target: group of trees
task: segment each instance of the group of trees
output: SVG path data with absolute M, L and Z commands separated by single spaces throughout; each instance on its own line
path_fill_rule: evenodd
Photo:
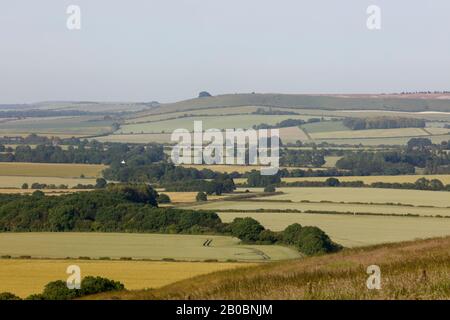
M 418 128 L 424 128 L 426 124 L 425 121 L 426 120 L 414 118 L 390 117 L 370 117 L 366 118 L 346 118 L 342 121 L 344 125 L 352 130 L 380 129 L 403 128 L 409 128 L 413 127 Z
M 292 166 L 300 166 L 307 167 L 305 166 L 322 167 L 325 163 L 325 159 L 326 151 L 317 149 L 307 150 L 283 149 L 281 152 L 280 165 L 289 167 Z
M 33 294 L 26 298 L 26 300 L 69 300 L 89 295 L 105 292 L 126 290 L 123 284 L 117 281 L 111 280 L 106 278 L 90 276 L 85 276 L 80 283 L 80 289 L 69 289 L 66 282 L 60 280 L 49 282 L 44 288 L 43 292 L 39 294 Z M 8 292 L 0 293 L 0 300 L 22 300 L 17 296 Z
M 47 144 L 42 144 L 38 145 L 34 148 L 28 145 L 18 145 L 13 152 L 8 152 L 0 154 L 0 162 L 25 162 L 48 163 L 80 163 L 118 165 L 124 161 L 130 165 L 144 165 L 164 160 L 165 156 L 162 145 L 155 144 L 141 145 L 133 145 L 114 143 L 101 143 L 94 141 L 89 142 L 84 141 L 74 145 L 70 145 L 66 150 L 61 147 Z
M 232 235 L 247 243 L 272 244 L 280 244 L 294 246 L 297 250 L 306 255 L 311 255 L 329 253 L 338 251 L 342 249 L 342 246 L 333 242 L 325 232 L 316 227 L 303 227 L 299 224 L 294 224 L 287 227 L 284 231 L 278 232 L 274 232 L 263 227 L 259 222 L 252 218 L 246 217 L 248 218 L 236 218 L 229 226 Z

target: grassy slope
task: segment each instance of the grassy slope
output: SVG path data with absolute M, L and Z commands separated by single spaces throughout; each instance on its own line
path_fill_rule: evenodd
M 239 299 L 405 299 L 450 299 L 450 237 L 440 238 L 346 250 L 340 253 L 291 261 L 266 264 L 242 269 L 217 272 L 178 282 L 155 290 L 133 291 L 97 295 L 89 298 L 98 299 Z M 368 290 L 366 286 L 367 277 L 366 268 L 374 263 L 381 268 L 382 290 Z
M 376 97 L 374 98 L 357 96 L 345 97 L 283 94 L 227 94 L 206 98 L 199 98 L 182 101 L 170 104 L 165 104 L 158 108 L 153 109 L 151 113 L 171 112 L 219 107 L 238 106 L 265 106 L 282 107 L 320 109 L 334 110 L 371 109 L 385 110 L 406 111 L 414 112 L 421 111 L 430 111 L 428 110 L 450 112 L 450 100 L 426 99 L 383 97 Z

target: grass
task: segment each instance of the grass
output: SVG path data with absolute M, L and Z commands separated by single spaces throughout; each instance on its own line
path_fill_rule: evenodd
M 12 292 L 21 297 L 24 298 L 31 294 L 40 293 L 48 282 L 58 280 L 65 280 L 68 276 L 66 272 L 67 267 L 71 265 L 79 265 L 82 277 L 89 276 L 100 276 L 122 282 L 127 289 L 158 288 L 171 283 L 203 274 L 218 271 L 238 268 L 239 267 L 253 265 L 248 263 L 217 263 L 195 262 L 171 262 L 149 261 L 105 261 L 73 260 L 42 260 L 28 259 L 24 260 L 18 259 L 0 259 L 0 292 Z
M 235 270 L 217 272 L 185 280 L 154 290 L 107 293 L 89 297 L 87 299 L 191 299 L 195 300 L 210 299 L 248 299 L 257 300 L 280 299 L 328 299 L 332 300 L 341 299 L 450 299 L 450 290 L 449 269 L 450 257 L 449 253 L 450 237 L 438 239 L 434 239 L 346 250 L 340 253 L 291 261 L 272 263 Z M 368 278 L 367 269 L 369 265 L 378 265 L 381 270 L 381 290 L 369 290 L 365 284 Z
M 287 259 L 299 257 L 299 253 L 293 249 L 277 246 L 240 245 L 238 239 L 225 236 L 197 235 L 142 234 L 110 233 L 80 233 L 0 233 L 0 255 L 10 255 L 14 257 L 18 257 L 26 255 L 37 258 L 43 258 L 88 257 L 92 258 L 109 257 L 113 259 L 119 259 L 123 257 L 129 257 L 139 259 L 161 260 L 167 258 L 186 261 L 203 261 L 209 259 L 216 259 L 220 261 L 232 260 L 247 261 L 264 261 L 268 255 L 271 260 Z M 213 240 L 211 246 L 205 248 L 203 244 L 208 238 Z
M 441 174 L 443 175 L 411 175 L 389 176 L 355 176 L 341 177 L 337 177 L 340 181 L 344 182 L 355 181 L 362 181 L 367 184 L 370 184 L 375 182 L 398 183 L 413 183 L 421 178 L 432 179 L 438 179 L 445 184 L 450 184 L 450 175 Z M 329 177 L 302 177 L 298 178 L 282 178 L 282 181 L 287 182 L 312 181 L 325 181 Z M 326 157 L 327 163 L 326 165 L 328 165 L 330 157 Z M 331 164 L 331 158 L 330 160 L 330 166 Z
M 18 176 L 47 177 L 70 178 L 79 178 L 82 174 L 87 178 L 96 178 L 101 176 L 101 172 L 107 167 L 103 165 L 79 164 L 60 164 L 38 163 L 5 162 L 0 162 L 0 176 Z

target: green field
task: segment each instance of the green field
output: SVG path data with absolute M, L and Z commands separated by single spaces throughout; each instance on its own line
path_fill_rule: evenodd
M 114 121 L 104 121 L 101 117 L 83 116 L 78 116 L 74 117 L 58 117 L 36 118 L 28 118 L 19 120 L 9 121 L 1 124 L 0 131 L 0 135 L 10 135 L 36 133 L 42 135 L 53 135 L 58 136 L 62 134 L 66 136 L 74 135 L 79 136 L 84 136 L 102 134 L 112 132 L 111 126 Z
M 188 117 L 170 120 L 166 120 L 155 122 L 144 123 L 124 125 L 116 132 L 117 134 L 138 133 L 170 133 L 177 129 L 186 129 L 193 132 L 194 121 L 202 121 L 204 130 L 213 128 L 222 129 L 229 129 L 238 128 L 247 129 L 262 123 L 273 125 L 285 119 L 301 119 L 306 120 L 311 117 L 304 116 L 286 115 L 248 115 L 226 115 L 218 117 L 210 116 L 206 117 L 204 116 Z
M 259 261 L 278 260 L 296 258 L 300 256 L 298 252 L 292 249 L 280 246 L 246 245 L 240 245 L 238 239 L 225 236 L 197 235 L 140 234 L 108 233 L 80 233 L 0 233 L 0 255 L 10 255 L 16 257 L 27 255 L 38 258 L 45 258 L 88 257 L 93 258 L 108 257 L 112 259 L 119 259 L 123 257 L 158 260 L 169 259 L 188 261 L 202 261 L 210 259 L 216 259 L 220 261 L 232 260 L 245 261 Z M 212 239 L 211 245 L 206 247 L 202 244 L 208 239 Z

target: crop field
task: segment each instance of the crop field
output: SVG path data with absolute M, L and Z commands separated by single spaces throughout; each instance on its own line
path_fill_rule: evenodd
M 97 137 L 94 139 L 88 139 L 91 140 L 96 140 L 100 142 L 109 142 L 126 143 L 145 144 L 154 142 L 155 143 L 176 143 L 171 141 L 171 133 L 157 133 L 155 134 L 113 134 L 105 136 Z
M 10 121 L 1 124 L 0 134 L 7 135 L 14 135 L 17 133 L 35 133 L 40 135 L 44 134 L 51 135 L 57 135 L 61 134 L 68 135 L 81 135 L 83 136 L 101 134 L 107 133 L 112 131 L 111 126 L 113 121 L 106 121 L 97 117 L 82 116 L 78 117 L 59 117 L 37 118 L 32 118 Z
M 428 136 L 429 134 L 421 128 L 398 128 L 396 129 L 381 129 L 359 130 L 338 131 L 334 131 L 310 133 L 310 136 L 314 139 L 349 139 L 374 138 L 397 137 L 410 137 Z
M 254 106 L 245 106 L 243 107 L 234 107 L 220 108 L 208 109 L 194 110 L 182 112 L 176 112 L 157 114 L 152 114 L 148 112 L 136 115 L 126 120 L 126 123 L 129 124 L 140 122 L 145 122 L 158 121 L 183 117 L 187 115 L 191 116 L 214 115 L 225 115 L 246 114 L 250 114 L 257 111 L 258 107 Z M 262 109 L 267 109 L 266 107 Z
M 170 198 L 172 203 L 187 203 L 196 202 L 196 198 L 197 192 L 175 192 L 157 191 L 160 193 L 167 194 Z M 226 197 L 225 195 L 218 196 L 214 195 L 209 195 L 207 200 L 217 200 Z
M 0 188 L 20 188 L 26 182 L 30 188 L 33 183 L 41 183 L 49 185 L 53 184 L 57 186 L 62 185 L 66 185 L 69 187 L 73 187 L 79 184 L 88 185 L 86 184 L 91 184 L 95 185 L 97 179 L 81 178 L 62 178 L 56 177 L 34 176 L 0 176 Z M 9 190 L 13 191 L 14 189 Z
M 437 179 L 441 181 L 445 184 L 450 184 L 450 174 L 444 174 L 440 175 L 410 175 L 388 176 L 357 176 L 335 177 L 342 182 L 358 181 L 362 181 L 366 184 L 369 184 L 377 182 L 394 183 L 412 183 L 416 182 L 419 178 L 425 178 L 429 180 L 433 179 Z M 329 177 L 288 177 L 286 178 L 282 178 L 282 181 L 287 182 L 312 181 L 325 181 Z
M 91 177 L 92 178 L 100 177 L 102 171 L 107 167 L 103 165 L 77 164 L 66 164 L 32 163 L 10 162 L 0 162 L 0 176 L 22 176 L 45 177 L 72 178 L 79 178 L 82 174 L 87 178 Z
M 260 201 L 233 201 L 213 202 L 201 204 L 195 204 L 187 208 L 191 209 L 212 210 L 212 211 L 231 210 L 238 212 L 241 211 L 254 211 L 263 210 L 267 211 L 274 210 L 292 210 L 304 212 L 330 212 L 344 214 L 366 214 L 389 215 L 404 215 L 435 216 L 441 216 L 450 217 L 450 209 L 439 207 L 418 207 L 395 205 L 379 205 L 359 203 L 328 203 L 312 202 L 308 203 L 300 202 L 286 202 Z M 271 199 L 271 197 L 260 198 L 263 199 Z
M 439 143 L 450 140 L 450 135 L 422 135 L 418 136 L 398 137 L 360 138 L 353 138 L 339 139 L 333 138 L 315 139 L 315 142 L 318 143 L 326 142 L 336 144 L 357 146 L 360 145 L 368 146 L 391 145 L 406 145 L 411 138 L 418 137 L 424 137 L 430 140 L 434 143 Z
M 283 143 L 294 143 L 300 140 L 301 141 L 305 141 L 309 140 L 309 138 L 305 132 L 305 131 L 301 129 L 298 127 L 287 127 L 283 128 L 278 129 L 280 133 L 280 138 Z
M 289 225 L 294 223 L 298 223 L 304 226 L 317 226 L 323 230 L 335 241 L 347 247 L 351 247 L 410 240 L 450 235 L 450 219 L 442 218 L 374 216 L 357 216 L 325 214 L 283 213 L 233 213 L 223 212 L 218 214 L 224 222 L 229 222 L 238 217 L 252 217 L 257 220 L 266 227 L 275 230 L 282 230 Z
M 285 119 L 301 119 L 306 120 L 311 117 L 306 116 L 284 115 L 228 115 L 217 117 L 209 117 L 201 116 L 181 118 L 172 120 L 167 120 L 154 122 L 124 125 L 115 133 L 119 134 L 136 133 L 170 133 L 177 129 L 186 129 L 193 132 L 194 121 L 202 121 L 204 130 L 213 128 L 222 129 L 228 129 L 239 128 L 246 129 L 262 123 L 273 125 Z
M 128 258 L 157 260 L 170 259 L 189 261 L 202 261 L 212 259 L 220 261 L 234 260 L 243 261 L 258 261 L 279 260 L 300 257 L 299 253 L 292 249 L 280 246 L 240 245 L 238 239 L 225 236 L 197 235 L 142 234 L 108 233 L 80 233 L 0 233 L 0 256 L 7 255 L 18 257 L 26 255 L 38 258 L 63 258 L 70 257 L 74 258 L 85 257 L 95 258 L 108 257 L 112 259 Z M 213 242 L 208 246 L 202 245 L 209 239 Z
M 76 265 L 80 267 L 82 277 L 89 276 L 100 276 L 122 282 L 126 288 L 132 290 L 148 288 L 158 288 L 171 283 L 203 274 L 224 270 L 234 269 L 240 267 L 255 265 L 251 263 L 172 262 L 152 261 L 106 261 L 68 260 L 46 260 L 24 259 L 0 259 L 0 292 L 12 292 L 21 297 L 24 298 L 31 294 L 40 293 L 48 282 L 58 280 L 66 280 L 68 276 L 66 272 L 67 267 L 71 265 Z
M 186 164 L 182 164 L 183 167 L 191 168 L 195 168 L 199 170 L 205 169 L 209 169 L 213 171 L 228 173 L 236 172 L 241 173 L 245 173 L 254 170 L 260 170 L 261 166 L 255 165 L 206 165 Z M 294 167 L 281 167 L 281 169 L 293 170 L 297 169 L 301 169 L 308 170 L 308 169 L 315 170 L 325 170 L 325 168 L 316 168 Z M 241 183 L 246 182 L 247 179 L 243 178 L 238 178 L 233 181 Z
M 301 126 L 302 128 L 303 129 L 311 135 L 311 134 L 327 132 L 344 131 L 349 131 L 350 129 L 345 126 L 344 126 L 342 121 L 326 121 L 324 122 L 320 122 L 305 124 Z
M 389 203 L 395 203 L 408 204 L 418 206 L 422 205 L 425 206 L 450 207 L 450 200 L 449 193 L 444 191 L 432 191 L 410 190 L 371 188 L 277 188 L 286 194 L 270 197 L 271 200 L 290 200 L 298 202 L 305 200 L 316 201 L 349 202 L 378 203 L 382 204 Z
M 93 191 L 90 189 L 41 189 L 40 191 L 44 192 L 45 194 L 50 196 L 63 195 L 78 192 L 84 192 Z M 7 188 L 2 188 L 0 185 L 0 194 L 30 194 L 37 190 L 31 189 L 26 189 L 24 190 L 18 188 L 20 187 L 14 188 L 9 187 Z

